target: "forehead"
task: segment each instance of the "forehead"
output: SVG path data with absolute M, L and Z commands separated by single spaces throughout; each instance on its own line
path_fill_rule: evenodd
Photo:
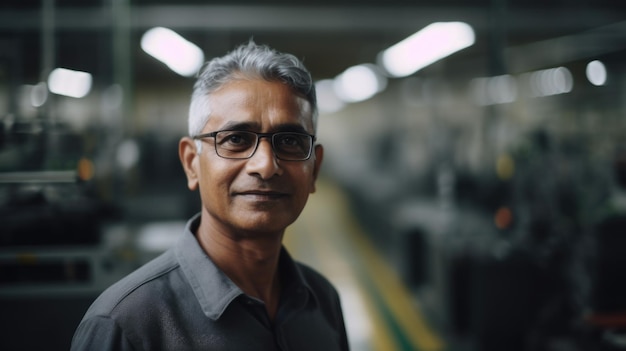
M 307 100 L 295 92 L 286 84 L 276 81 L 267 81 L 260 79 L 238 79 L 227 83 L 209 95 L 210 109 L 210 116 L 207 125 L 214 127 L 219 127 L 227 123 L 238 122 L 256 125 L 266 129 L 280 126 L 286 124 L 298 124 L 312 132 L 312 116 L 311 107 Z

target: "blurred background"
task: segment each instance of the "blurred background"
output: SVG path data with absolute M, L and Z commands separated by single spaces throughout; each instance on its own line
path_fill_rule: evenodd
M 314 75 L 320 106 L 318 139 L 327 148 L 320 189 L 289 234 L 287 244 L 293 254 L 327 274 L 342 295 L 353 350 L 625 350 L 626 342 L 626 10 L 619 0 L 479 0 L 475 1 L 343 0 L 294 1 L 106 0 L 4 0 L 0 5 L 0 316 L 1 350 L 65 350 L 86 308 L 103 289 L 170 246 L 188 218 L 199 210 L 198 195 L 188 191 L 177 153 L 178 139 L 185 134 L 188 105 L 197 65 L 251 39 L 298 56 Z

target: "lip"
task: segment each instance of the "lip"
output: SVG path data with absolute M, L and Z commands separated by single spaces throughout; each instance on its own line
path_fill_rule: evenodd
M 234 195 L 252 198 L 259 200 L 265 201 L 274 200 L 280 199 L 288 196 L 288 194 L 283 192 L 278 191 L 258 190 L 251 190 L 247 191 L 237 192 Z

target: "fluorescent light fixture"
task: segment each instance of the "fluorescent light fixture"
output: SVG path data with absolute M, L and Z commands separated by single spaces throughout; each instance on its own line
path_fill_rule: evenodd
M 173 31 L 169 29 L 161 27 L 156 27 L 149 30 L 142 36 L 141 43 L 141 48 L 147 53 L 165 64 L 172 70 L 178 74 L 187 77 L 192 76 L 198 72 L 204 62 L 204 55 L 202 50 Z
M 41 82 L 35 85 L 25 85 L 24 88 L 29 92 L 30 102 L 31 106 L 36 107 L 40 107 L 44 105 L 47 100 L 48 96 L 48 88 L 46 82 Z
M 565 67 L 557 67 L 533 72 L 529 74 L 530 94 L 534 97 L 542 97 L 568 93 L 573 89 L 574 82 L 572 73 Z
M 437 22 L 427 26 L 418 32 L 385 50 L 379 55 L 379 63 L 391 76 L 400 77 L 408 76 L 425 67 L 456 52 L 474 44 L 475 40 L 475 35 L 472 27 L 465 23 L 461 22 Z
M 320 112 L 325 113 L 333 113 L 338 111 L 342 109 L 345 105 L 344 101 L 340 100 L 335 92 L 333 86 L 334 84 L 332 79 L 325 79 L 319 81 L 315 83 L 317 98 L 318 108 Z
M 338 97 L 345 102 L 356 102 L 365 100 L 373 96 L 377 93 L 385 89 L 387 84 L 386 78 L 380 74 L 374 65 L 370 64 L 362 64 L 349 68 L 335 78 L 333 86 Z
M 55 68 L 50 74 L 48 78 L 48 87 L 51 93 L 77 98 L 81 98 L 87 95 L 91 89 L 92 81 L 92 76 L 88 72 L 76 71 L 63 68 Z
M 597 86 L 601 86 L 605 84 L 607 79 L 607 71 L 605 66 L 600 60 L 595 60 L 588 63 L 586 67 L 586 74 L 587 78 L 593 85 Z
M 518 92 L 516 78 L 510 75 L 500 75 L 502 76 L 476 78 L 470 81 L 470 87 L 474 100 L 477 104 L 482 106 L 498 104 L 510 103 L 516 100 Z

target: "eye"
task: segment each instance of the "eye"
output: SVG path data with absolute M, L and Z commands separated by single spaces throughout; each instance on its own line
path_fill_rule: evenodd
M 281 146 L 290 147 L 300 146 L 302 143 L 302 139 L 299 135 L 290 133 L 288 134 L 281 134 L 278 141 Z
M 217 143 L 220 147 L 230 149 L 244 149 L 249 147 L 254 144 L 255 138 L 255 134 L 246 132 L 238 131 L 222 131 L 217 136 Z
M 281 133 L 277 135 L 277 140 L 275 140 L 276 144 L 275 146 L 279 152 L 283 153 L 282 157 L 289 157 L 289 158 L 297 156 L 298 158 L 303 157 L 310 152 L 310 147 L 311 141 L 309 136 L 305 134 L 293 133 Z

